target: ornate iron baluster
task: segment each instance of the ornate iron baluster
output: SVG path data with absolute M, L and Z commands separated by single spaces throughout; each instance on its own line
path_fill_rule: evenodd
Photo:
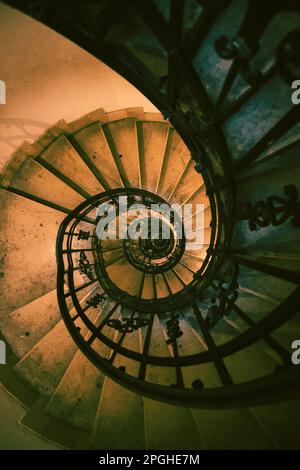
M 146 326 L 148 326 L 150 320 L 138 318 L 124 318 L 123 320 L 115 319 L 110 319 L 107 323 L 107 325 L 113 328 L 117 331 L 122 332 L 131 333 L 137 330 Z
M 179 325 L 179 316 L 178 314 L 173 312 L 170 319 L 166 322 L 168 338 L 170 338 L 166 341 L 167 345 L 173 344 L 176 340 L 177 339 L 183 335 L 183 333 Z
M 80 257 L 79 262 L 80 273 L 83 275 L 85 275 L 91 280 L 95 280 L 90 263 L 90 262 L 87 257 L 86 253 L 82 250 L 80 253 Z
M 89 236 L 90 236 L 90 232 L 88 231 L 79 230 L 78 236 L 77 239 L 80 240 L 88 240 Z
M 277 226 L 281 225 L 291 217 L 291 223 L 293 227 L 300 227 L 300 203 L 298 200 L 298 193 L 296 187 L 293 185 L 286 185 L 284 188 L 285 198 L 277 196 L 270 196 L 264 201 L 257 201 L 256 203 L 248 202 L 246 204 L 246 211 L 249 218 L 248 224 L 251 231 L 255 231 L 260 227 L 266 227 L 270 225 Z
M 96 308 L 97 308 L 103 300 L 105 300 L 107 297 L 104 293 L 102 294 L 97 293 L 96 295 L 86 301 L 86 304 L 89 308 L 90 306 Z

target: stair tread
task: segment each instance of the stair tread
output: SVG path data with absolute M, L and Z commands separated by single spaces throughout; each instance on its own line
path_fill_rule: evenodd
M 56 289 L 35 300 L 13 312 L 0 323 L 0 328 L 9 344 L 15 353 L 19 358 L 23 356 L 60 321 L 61 317 L 57 301 L 57 296 Z
M 70 133 L 70 127 L 65 120 L 62 119 L 57 122 L 44 131 L 30 146 L 33 153 L 33 155 L 37 155 L 41 151 L 46 148 L 57 138 L 65 134 Z
M 160 274 L 156 274 L 155 276 L 155 280 L 157 296 L 159 298 L 166 297 L 170 295 L 168 288 L 164 279 L 162 275 Z
M 173 273 L 177 273 L 177 267 L 176 265 L 173 269 L 165 272 L 165 276 L 168 282 L 171 287 L 173 294 L 178 292 L 182 290 L 184 287 L 183 280 L 180 280 L 178 277 L 178 273 L 177 275 Z
M 113 155 L 112 155 L 101 126 L 99 122 L 97 122 L 77 131 L 74 135 L 75 138 L 79 143 L 83 149 L 89 156 L 92 162 L 97 168 L 105 181 L 112 189 L 117 188 L 121 188 L 123 185 L 114 160 Z
M 80 350 L 77 351 L 51 398 L 47 406 L 47 412 L 52 415 L 55 416 L 68 423 L 88 431 L 92 430 L 93 425 L 102 388 L 104 379 L 104 375 L 86 358 Z M 96 327 L 100 323 L 109 312 L 114 304 L 112 300 L 107 300 L 100 309 L 95 310 L 93 317 Z M 100 341 L 93 343 L 93 349 L 101 356 L 105 356 L 107 348 Z M 88 333 L 85 338 L 87 340 L 91 333 Z
M 103 191 L 103 187 L 101 185 L 69 142 L 65 136 L 58 137 L 47 149 L 46 148 L 38 158 L 38 161 L 45 161 L 76 184 L 79 188 L 83 189 L 88 195 L 92 195 L 97 194 Z
M 193 281 L 193 273 L 188 269 L 190 268 L 186 267 L 182 264 L 180 263 L 184 263 L 184 260 L 182 258 L 181 260 L 174 268 L 176 272 L 180 277 L 186 285 Z
M 205 194 L 205 189 L 203 180 L 201 175 L 195 171 L 195 164 L 194 159 L 190 158 L 183 170 L 182 174 L 179 175 L 179 179 L 176 181 L 171 194 L 170 201 L 172 203 L 184 204 L 187 200 L 189 203 L 193 202 L 193 205 L 200 204 L 204 204 L 208 198 Z M 197 197 L 193 198 L 195 192 Z
M 142 187 L 147 190 L 156 193 L 161 169 L 166 149 L 169 132 L 169 123 L 163 122 L 153 122 L 150 121 L 146 122 L 140 122 L 138 125 L 138 132 L 141 149 L 140 147 L 142 170 Z
M 276 368 L 280 363 L 278 356 L 273 354 L 273 350 L 266 345 L 263 341 L 259 341 L 232 354 L 224 357 L 224 362 L 234 383 L 239 383 L 257 378 L 267 374 L 274 373 Z M 220 346 L 237 337 L 239 333 L 231 324 L 221 319 L 214 327 L 209 330 L 212 338 L 216 346 Z M 196 333 L 202 335 L 201 331 L 195 322 L 188 317 L 189 322 Z M 205 318 L 207 306 L 201 307 L 201 302 L 199 302 L 200 308 Z
M 110 122 L 102 128 L 108 129 L 111 137 L 108 141 L 118 167 L 122 169 L 122 175 L 121 175 L 123 182 L 128 187 L 141 188 L 141 177 L 138 144 L 136 118 L 128 118 Z M 108 135 L 106 132 L 106 138 Z
M 149 398 L 144 398 L 145 433 L 146 437 L 146 445 L 147 449 L 203 449 L 202 444 L 197 432 L 190 409 L 185 407 L 181 407 L 155 401 Z M 170 351 L 166 343 L 166 339 L 157 316 L 155 316 L 153 324 L 150 349 L 149 353 L 157 356 L 170 357 Z M 155 383 L 162 383 L 169 385 L 176 383 L 176 376 L 175 369 L 158 367 L 149 365 L 146 371 L 146 380 Z M 146 332 L 142 332 L 144 337 Z
M 91 447 L 101 449 L 145 449 L 143 400 L 142 396 L 134 393 L 121 386 L 107 377 L 105 377 L 96 417 L 91 442 Z M 131 360 L 117 354 L 113 364 L 116 367 L 122 366 L 126 368 L 126 373 L 133 374 L 137 373 L 138 364 Z M 122 345 L 129 348 L 139 350 L 139 337 L 138 330 L 126 335 Z
M 163 198 L 168 199 L 172 192 L 180 176 L 186 167 L 190 159 L 190 154 L 185 144 L 181 138 L 175 130 L 170 130 L 170 141 L 167 150 L 165 154 L 161 176 L 158 189 L 158 194 L 160 194 Z
M 196 333 L 189 322 L 185 320 L 186 312 L 181 314 L 178 319 L 180 329 L 183 335 L 176 340 L 179 357 L 200 353 L 208 349 L 200 331 Z M 204 385 L 204 387 L 213 388 L 220 386 L 221 384 L 218 374 L 213 363 L 205 363 L 192 366 L 187 366 L 181 368 L 184 383 L 186 387 L 192 389 L 192 383 L 196 380 L 200 379 Z M 166 322 L 165 320 L 161 322 L 166 336 L 167 336 Z M 188 307 L 186 311 L 189 311 Z
M 58 228 L 65 215 L 53 209 L 1 189 L 0 192 L 2 221 L 0 257 L 4 274 L 1 283 L 0 293 L 1 297 L 0 318 L 54 289 L 56 285 L 55 243 Z M 38 239 L 39 243 L 38 248 L 36 243 Z
M 276 404 L 265 405 L 257 407 L 251 407 L 251 411 L 256 417 L 264 428 L 272 437 L 279 449 L 299 449 L 300 442 L 298 429 L 297 426 L 297 419 L 294 418 L 300 415 L 300 402 L 297 398 L 297 400 L 288 401 Z
M 108 112 L 106 113 L 107 121 L 110 122 L 118 121 L 119 120 L 129 118 L 133 118 L 141 120 L 143 120 L 145 115 L 143 107 L 128 107 L 130 108 L 125 108 Z
M 77 348 L 75 344 L 72 340 L 67 331 L 62 319 L 54 328 L 29 351 L 15 367 L 15 370 L 38 391 L 43 395 L 49 396 L 53 393 L 74 355 Z
M 103 108 L 99 108 L 69 123 L 69 126 L 72 132 L 74 133 L 83 128 L 92 124 L 96 122 L 104 123 L 107 122 L 107 112 L 106 114 Z
M 103 383 L 104 377 L 98 369 L 78 350 L 74 357 L 56 390 L 51 398 L 47 408 L 48 413 L 59 418 L 63 421 L 88 431 L 92 428 Z
M 58 444 L 66 449 L 78 448 L 77 447 L 81 437 L 84 439 L 84 434 L 74 427 L 54 418 L 51 416 L 47 415 L 46 410 L 47 399 L 44 397 L 40 397 L 21 420 L 21 424 L 26 428 L 40 437 L 53 443 Z
M 199 431 L 205 443 L 206 448 L 212 450 L 256 450 L 263 449 L 268 450 L 277 448 L 272 438 L 269 436 L 246 408 L 226 410 L 219 409 L 217 410 L 193 409 L 193 413 Z
M 76 352 L 77 346 L 70 336 L 63 320 L 61 320 L 16 364 L 15 370 L 26 380 L 43 395 L 48 396 L 52 395 L 74 356 Z M 87 300 L 94 295 L 94 289 L 88 288 L 81 291 L 78 299 L 83 301 Z M 87 333 L 87 328 L 81 319 L 77 318 L 74 322 L 74 326 L 80 331 L 83 336 Z M 85 312 L 90 321 L 94 321 L 97 316 L 97 311 L 90 309 Z M 72 315 L 75 308 L 71 309 Z
M 144 399 L 144 410 L 146 423 L 145 424 L 145 429 L 147 445 L 146 449 L 173 450 L 198 450 L 203 449 L 203 444 L 193 420 L 191 412 L 188 408 L 172 405 L 170 405 L 149 399 Z
M 132 295 L 138 295 L 142 278 L 142 272 L 138 270 L 128 263 L 127 259 L 121 259 L 120 261 L 115 263 L 111 265 L 107 268 L 107 272 L 111 280 L 122 290 L 127 292 Z
M 36 161 L 29 156 L 24 161 L 15 174 L 11 176 L 9 186 L 23 191 L 30 194 L 65 207 L 71 210 L 83 201 L 83 198 L 76 193 L 73 189 L 69 187 Z

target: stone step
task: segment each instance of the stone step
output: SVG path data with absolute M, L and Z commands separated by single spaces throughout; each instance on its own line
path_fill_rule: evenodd
M 57 232 L 65 214 L 43 205 L 5 190 L 1 189 L 0 193 L 2 221 L 0 257 L 3 275 L 1 281 L 0 291 L 1 297 L 0 317 L 4 317 L 13 311 L 46 294 L 55 289 L 56 285 L 56 271 L 55 248 Z
M 107 268 L 107 272 L 112 282 L 116 284 L 120 289 L 132 295 L 139 295 L 143 274 L 143 273 L 135 268 L 124 258 L 112 264 Z
M 122 119 L 103 125 L 103 129 L 113 155 L 124 186 L 126 187 L 141 188 L 141 173 L 138 144 L 137 131 L 137 124 L 135 118 L 128 118 L 126 119 Z
M 77 350 L 77 346 L 70 336 L 63 320 L 61 320 L 37 343 L 27 353 L 15 366 L 15 371 L 34 388 L 42 395 L 49 397 L 52 395 L 72 360 Z M 78 300 L 83 303 L 94 295 L 94 289 L 88 288 L 82 290 L 78 296 Z M 74 320 L 74 326 L 80 330 L 83 336 L 87 333 L 87 328 L 81 319 L 78 318 Z M 98 314 L 96 310 L 89 309 L 85 312 L 90 320 L 94 321 Z M 76 313 L 72 303 L 69 308 L 71 317 Z
M 138 122 L 137 128 L 140 152 L 142 183 L 142 188 L 157 194 L 157 188 L 159 180 L 167 145 L 170 125 L 166 122 L 154 122 L 149 121 L 145 122 Z
M 61 316 L 57 301 L 57 292 L 54 290 L 14 311 L 0 322 L 0 328 L 10 346 L 16 355 L 20 358 L 24 356 L 37 343 L 61 320 Z
M 115 161 L 108 144 L 100 122 L 95 122 L 77 131 L 73 136 L 76 141 L 87 155 L 94 166 L 96 167 L 97 173 L 101 177 L 102 185 L 106 190 L 110 189 L 121 188 L 123 185 Z
M 71 210 L 81 203 L 83 199 L 76 191 L 67 185 L 60 179 L 36 161 L 21 148 L 15 152 L 10 163 L 1 176 L 1 184 L 5 187 L 11 187 L 44 200 L 64 207 Z M 13 161 L 17 159 L 18 164 Z
M 62 319 L 54 328 L 29 351 L 15 367 L 16 372 L 35 388 L 40 394 L 45 396 L 50 397 L 55 390 L 59 382 L 64 374 L 76 351 L 77 347 L 69 335 Z
M 102 388 L 104 379 L 103 373 L 98 369 L 85 357 L 79 349 L 75 355 L 69 366 L 58 385 L 47 406 L 47 412 L 63 421 L 91 433 Z M 100 309 L 94 324 L 98 326 L 109 312 L 114 304 L 113 300 L 107 300 Z M 93 341 L 93 349 L 102 356 L 105 356 L 106 346 L 99 341 Z M 88 340 L 91 334 L 87 333 L 85 339 Z
M 267 434 L 271 436 L 272 440 L 276 443 L 276 447 L 283 450 L 288 449 L 299 449 L 299 434 L 297 431 L 297 419 L 294 418 L 300 413 L 300 403 L 299 398 L 295 400 L 282 402 L 283 403 L 272 404 L 254 407 L 251 407 L 251 411 Z
M 40 154 L 36 158 L 38 162 L 47 166 L 58 176 L 76 189 L 80 195 L 86 198 L 103 191 L 103 187 L 95 177 L 78 153 L 71 144 L 67 136 L 64 135 L 59 137 L 48 147 Z
M 43 397 L 40 397 L 21 420 L 21 424 L 28 430 L 43 439 L 61 447 L 63 449 L 85 449 L 89 448 L 85 444 L 88 440 L 86 434 L 78 430 L 77 428 L 67 424 L 48 415 L 46 411 L 47 398 Z
M 135 394 L 113 381 L 109 377 L 105 377 L 96 417 L 91 442 L 91 447 L 97 449 L 145 449 L 144 413 L 143 400 L 141 395 Z M 125 368 L 126 374 L 135 375 L 138 373 L 138 363 L 121 355 L 117 354 L 113 362 L 114 367 L 118 368 L 121 367 Z M 139 335 L 138 330 L 126 335 L 124 340 L 122 346 L 139 351 Z M 119 337 L 122 333 L 116 333 L 114 341 L 118 341 Z
M 172 191 L 168 198 L 171 203 L 181 204 L 185 204 L 187 203 L 195 205 L 196 204 L 207 204 L 207 197 L 205 193 L 205 188 L 203 180 L 200 174 L 195 171 L 195 164 L 194 159 L 190 158 L 187 163 L 179 177 L 176 182 L 174 180 L 174 186 Z M 196 205 L 195 208 L 196 211 Z
M 172 128 L 170 128 L 169 137 L 160 176 L 157 192 L 160 196 L 168 200 L 175 186 L 190 160 L 190 154 L 185 144 L 176 131 Z
M 273 439 L 264 429 L 248 409 L 244 408 L 237 409 L 225 410 L 219 409 L 215 410 L 195 409 L 192 410 L 199 434 L 201 435 L 206 449 L 213 450 L 269 450 L 277 448 L 276 444 Z
M 202 449 L 203 445 L 196 428 L 191 411 L 189 408 L 172 405 L 144 397 L 144 413 L 145 425 L 146 449 Z M 155 316 L 152 329 L 150 349 L 149 354 L 157 356 L 170 357 L 171 353 L 166 343 L 166 339 L 157 316 Z M 146 380 L 152 383 L 161 383 L 170 386 L 176 382 L 176 374 L 174 369 L 149 365 L 146 370 Z M 147 332 L 146 328 L 142 330 L 143 345 L 145 340 L 145 336 Z

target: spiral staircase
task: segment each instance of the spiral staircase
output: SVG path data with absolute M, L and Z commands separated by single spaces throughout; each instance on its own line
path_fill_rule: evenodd
M 300 448 L 296 418 L 299 413 L 300 368 L 291 363 L 291 343 L 300 336 L 299 241 L 300 214 L 298 149 L 300 108 L 291 103 L 291 83 L 299 69 L 300 12 L 297 1 L 274 1 L 265 12 L 256 0 L 166 1 L 101 1 L 72 5 L 67 1 L 9 2 L 66 36 L 125 76 L 151 99 L 163 114 L 144 113 L 140 107 L 106 113 L 101 108 L 73 122 L 59 121 L 32 144 L 24 143 L 15 151 L 1 176 L 1 333 L 9 346 L 7 365 L 0 368 L 1 385 L 27 409 L 21 425 L 64 448 L 85 449 L 271 449 Z M 198 245 L 188 246 L 188 233 L 180 240 L 176 239 L 176 223 L 171 223 L 172 236 L 168 243 L 159 236 L 125 240 L 96 237 L 100 205 L 109 202 L 114 208 L 118 225 L 124 217 L 116 198 L 126 195 L 130 205 L 143 203 L 149 215 L 151 203 L 191 205 L 193 228 L 200 219 L 202 238 Z

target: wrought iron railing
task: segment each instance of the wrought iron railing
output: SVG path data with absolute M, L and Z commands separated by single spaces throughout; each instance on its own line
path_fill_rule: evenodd
M 149 300 L 123 292 L 110 281 L 103 266 L 102 247 L 96 232 L 99 217 L 97 209 L 103 203 L 114 202 L 125 191 L 121 189 L 103 193 L 85 201 L 64 220 L 60 228 L 57 241 L 58 278 L 57 285 L 59 303 L 63 318 L 72 337 L 85 355 L 102 371 L 116 381 L 133 390 L 156 399 L 189 406 L 205 406 L 222 407 L 261 403 L 270 400 L 270 389 L 272 389 L 272 401 L 295 395 L 299 386 L 299 375 L 291 363 L 289 353 L 270 334 L 283 324 L 299 308 L 299 288 L 291 294 L 281 306 L 272 311 L 258 323 L 254 323 L 248 315 L 235 305 L 238 294 L 239 265 L 243 266 L 243 259 L 223 253 L 222 244 L 221 224 L 215 224 L 217 235 L 209 249 L 204 274 L 201 268 L 190 285 L 184 286 L 182 290 L 163 299 L 155 297 Z M 258 341 L 262 341 L 277 355 L 282 366 L 281 371 L 267 370 L 265 376 L 241 383 L 232 379 L 230 367 L 225 362 Z M 228 319 L 234 311 L 247 325 L 247 329 L 222 344 L 216 344 L 214 330 L 220 319 Z M 125 189 L 133 204 L 142 200 L 145 204 L 162 199 L 143 190 Z M 215 293 L 208 301 L 205 293 L 211 284 Z M 200 340 L 192 341 L 194 333 L 200 334 Z M 215 372 L 217 379 L 211 383 L 211 377 Z M 213 245 L 217 238 L 219 244 L 216 250 Z M 222 259 L 221 270 L 218 262 Z M 206 311 L 201 310 L 206 305 Z

